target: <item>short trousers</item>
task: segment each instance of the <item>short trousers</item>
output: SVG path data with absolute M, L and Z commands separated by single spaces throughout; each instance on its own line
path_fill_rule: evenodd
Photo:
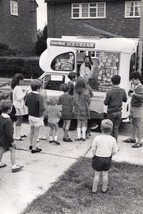
M 92 168 L 95 170 L 100 172 L 101 171 L 108 171 L 110 169 L 111 165 L 111 160 L 112 160 L 111 156 L 109 157 L 102 157 L 94 156 L 92 159 Z
M 48 123 L 50 128 L 53 129 L 57 129 L 58 127 L 58 123 Z
M 142 118 L 143 116 L 143 107 L 135 107 L 131 106 L 130 113 L 130 117 L 137 118 Z
M 45 118 L 41 117 L 37 117 L 29 116 L 29 122 L 30 126 L 39 127 L 39 126 L 43 126 L 44 124 L 43 119 Z

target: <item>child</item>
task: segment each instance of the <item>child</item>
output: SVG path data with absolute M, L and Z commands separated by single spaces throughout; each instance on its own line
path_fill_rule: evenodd
M 29 148 L 31 151 L 31 153 L 35 153 L 40 152 L 43 150 L 41 149 L 36 147 L 37 141 L 38 136 L 40 127 L 43 125 L 43 114 L 45 110 L 44 104 L 43 97 L 39 94 L 41 86 L 42 86 L 40 81 L 38 80 L 34 80 L 31 82 L 31 86 L 32 92 L 29 93 L 26 100 L 26 104 L 28 108 L 29 117 L 30 131 L 30 144 Z
M 0 116 L 0 168 L 6 167 L 7 165 L 1 162 L 3 154 L 7 149 L 10 150 L 11 156 L 12 171 L 13 173 L 16 172 L 20 171 L 23 167 L 23 166 L 16 165 L 15 156 L 15 151 L 16 145 L 14 144 L 13 133 L 13 125 L 12 120 L 11 120 L 9 115 L 12 109 L 12 105 L 10 101 L 11 100 L 2 100 L 0 103 L 0 108 L 2 112 L 2 114 Z
M 68 82 L 69 89 L 68 93 L 73 96 L 74 92 L 74 84 L 76 80 L 77 76 L 77 73 L 75 72 L 71 72 L 68 74 L 68 78 L 71 80 Z
M 138 148 L 142 146 L 141 140 L 142 138 L 142 127 L 143 109 L 143 86 L 141 83 L 141 74 L 138 72 L 133 72 L 131 75 L 131 80 L 135 88 L 132 92 L 130 89 L 129 93 L 128 93 L 131 98 L 131 102 L 130 117 L 132 125 L 132 127 L 131 138 L 125 139 L 124 142 L 127 143 L 136 143 L 131 147 L 134 148 Z M 137 132 L 138 141 L 137 143 L 135 137 L 136 135 L 136 130 Z
M 90 94 L 88 90 L 86 89 L 86 85 L 85 80 L 81 77 L 79 77 L 76 82 L 75 88 L 74 101 L 74 118 L 78 119 L 77 120 L 77 139 L 75 140 L 79 141 L 81 140 L 85 141 L 86 139 L 87 120 L 88 119 L 90 118 L 90 111 L 89 107 L 91 100 Z M 81 130 L 82 132 L 82 137 L 81 134 Z
M 98 136 L 95 137 L 93 142 L 92 145 L 92 152 L 93 156 L 92 161 L 92 167 L 95 171 L 95 173 L 93 183 L 92 192 L 95 193 L 97 192 L 100 176 L 102 173 L 102 192 L 105 193 L 107 192 L 108 188 L 108 173 L 111 166 L 112 155 L 113 155 L 118 152 L 118 147 L 115 138 L 110 135 L 111 130 L 112 132 L 113 125 L 112 121 L 108 119 L 104 119 L 106 120 L 102 120 L 101 124 L 101 128 L 102 134 Z
M 121 122 L 121 118 L 122 102 L 126 102 L 127 100 L 127 96 L 125 90 L 119 87 L 120 81 L 121 81 L 121 77 L 118 75 L 114 75 L 111 79 L 113 86 L 111 89 L 112 90 L 107 91 L 105 101 L 104 99 L 104 104 L 107 105 L 107 118 L 111 120 L 113 123 L 113 130 L 112 132 L 113 138 L 114 136 L 117 142 L 118 136 L 118 130 Z
M 63 126 L 64 134 L 63 141 L 67 142 L 71 142 L 73 141 L 69 138 L 68 133 L 71 121 L 71 120 L 73 117 L 73 98 L 69 93 L 68 95 L 69 89 L 69 88 L 68 84 L 64 84 L 62 85 L 62 89 L 64 93 L 64 94 L 59 97 L 59 100 L 58 105 L 62 105 L 62 114 L 61 118 L 63 119 Z
M 22 141 L 24 136 L 25 138 L 26 136 L 27 135 L 21 133 L 22 128 L 21 128 L 23 116 L 28 114 L 28 110 L 26 106 L 25 105 L 25 98 L 27 93 L 27 89 L 24 93 L 21 87 L 21 85 L 23 82 L 24 76 L 20 73 L 16 73 L 13 78 L 11 83 L 11 87 L 13 90 L 12 98 L 13 100 L 13 104 L 15 108 L 16 112 L 16 119 L 17 117 L 14 133 L 14 139 L 20 141 Z
M 50 128 L 49 137 L 49 143 L 56 143 L 54 144 L 59 145 L 61 144 L 57 141 L 58 139 L 58 123 L 60 119 L 61 115 L 61 111 L 59 106 L 57 106 L 58 101 L 56 97 L 52 97 L 51 99 L 50 97 L 50 102 L 48 102 L 47 111 L 48 119 L 48 123 Z M 54 136 L 54 141 L 53 138 L 53 134 Z

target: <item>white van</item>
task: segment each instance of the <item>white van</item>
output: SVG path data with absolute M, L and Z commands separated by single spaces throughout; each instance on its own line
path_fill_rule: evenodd
M 69 81 L 68 76 L 69 72 L 73 71 L 79 74 L 79 70 L 80 66 L 84 59 L 84 55 L 90 55 L 94 64 L 98 62 L 98 85 L 94 83 L 94 79 L 89 83 L 93 90 L 94 95 L 92 99 L 91 106 L 92 117 L 102 119 L 107 109 L 104 105 L 103 101 L 104 101 L 106 93 L 111 87 L 111 77 L 116 74 L 119 74 L 121 77 L 121 82 L 120 86 L 128 92 L 130 85 L 129 77 L 131 72 L 135 70 L 138 41 L 136 40 L 124 38 L 103 38 L 99 39 L 93 38 L 64 37 L 60 38 L 47 38 L 47 48 L 40 57 L 39 65 L 44 72 L 40 78 L 42 78 L 44 82 L 44 88 L 46 89 L 48 96 L 59 96 L 63 93 L 60 90 L 60 85 Z M 123 104 L 122 119 L 126 119 L 129 115 L 129 109 L 130 97 L 127 102 Z

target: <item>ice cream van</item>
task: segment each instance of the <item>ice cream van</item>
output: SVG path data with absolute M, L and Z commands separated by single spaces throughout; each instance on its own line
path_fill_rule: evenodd
M 59 96 L 63 93 L 60 90 L 60 85 L 69 81 L 68 76 L 69 72 L 77 72 L 79 75 L 79 71 L 82 61 L 83 63 L 85 55 L 90 55 L 93 63 L 98 63 L 98 67 L 96 75 L 98 82 L 95 87 L 94 79 L 89 83 L 93 90 L 94 96 L 93 96 L 90 108 L 92 113 L 92 118 L 103 118 L 107 110 L 104 105 L 104 101 L 106 93 L 111 87 L 111 77 L 116 74 L 119 74 L 121 77 L 121 82 L 120 86 L 128 92 L 130 87 L 130 83 L 129 78 L 131 73 L 136 69 L 136 65 L 137 51 L 138 41 L 133 39 L 123 38 L 99 38 L 65 37 L 60 38 L 47 38 L 47 48 L 40 57 L 39 64 L 44 73 L 42 75 L 40 78 L 43 79 L 43 84 L 48 96 Z M 128 118 L 129 114 L 130 98 L 128 97 L 128 102 L 123 104 L 122 115 L 122 119 Z

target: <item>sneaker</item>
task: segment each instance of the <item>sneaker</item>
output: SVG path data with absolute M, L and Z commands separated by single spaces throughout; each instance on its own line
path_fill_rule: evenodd
M 0 164 L 0 168 L 3 168 L 7 166 L 6 164 L 2 163 Z
M 136 143 L 136 144 L 131 147 L 133 148 L 138 148 L 142 147 L 142 143 Z
M 63 141 L 66 142 L 74 142 L 69 138 L 63 138 Z
M 79 138 L 75 139 L 75 141 L 81 141 L 82 139 L 83 138 Z
M 49 140 L 49 143 L 53 143 L 55 141 L 53 140 Z
M 108 190 L 108 188 L 104 190 L 101 190 L 103 194 L 106 194 Z
M 28 137 L 24 134 L 20 136 L 22 137 L 20 138 L 23 138 Z
M 31 146 L 29 146 L 29 150 L 32 150 L 33 147 Z
M 39 139 L 44 140 L 46 140 L 46 137 L 39 137 Z
M 136 143 L 136 139 L 126 138 L 128 139 L 123 140 L 124 143 Z
M 36 150 L 31 150 L 31 153 L 38 153 L 42 151 L 42 149 L 38 148 L 34 149 Z
M 59 142 L 54 140 L 53 142 L 57 145 L 61 145 L 60 144 Z
M 37 142 L 41 141 L 39 140 L 41 139 L 37 138 Z
M 85 141 L 86 141 L 86 138 L 83 138 L 80 140 Z
M 20 171 L 24 166 L 15 165 L 17 166 L 14 168 L 12 168 L 12 172 L 14 173 Z

